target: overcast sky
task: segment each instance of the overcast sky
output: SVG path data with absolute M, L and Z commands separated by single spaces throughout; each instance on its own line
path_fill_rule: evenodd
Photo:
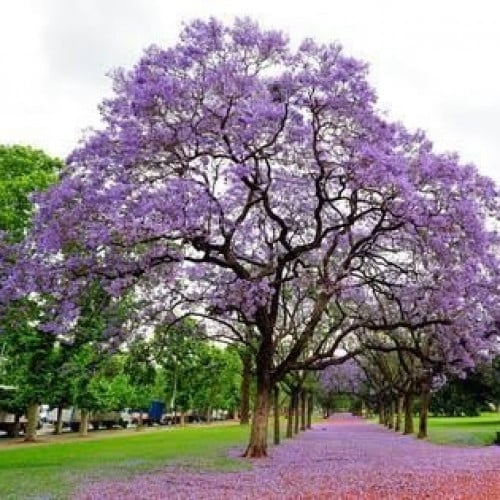
M 392 118 L 403 121 L 408 127 L 425 129 L 438 150 L 457 150 L 465 161 L 475 163 L 481 171 L 493 177 L 500 183 L 500 9 L 494 0 L 323 0 L 289 1 L 269 0 L 1 0 L 0 5 L 0 60 L 1 64 L 0 93 L 0 143 L 17 143 L 30 144 L 44 149 L 51 154 L 65 157 L 77 143 L 84 128 L 99 124 L 97 105 L 110 91 L 109 70 L 120 66 L 129 67 L 138 59 L 143 49 L 153 43 L 165 46 L 174 43 L 183 22 L 198 17 L 214 16 L 230 22 L 235 16 L 247 15 L 259 21 L 263 26 L 281 29 L 289 34 L 294 43 L 308 36 L 323 41 L 341 41 L 347 54 L 369 61 L 371 68 L 371 81 L 378 91 L 380 105 Z

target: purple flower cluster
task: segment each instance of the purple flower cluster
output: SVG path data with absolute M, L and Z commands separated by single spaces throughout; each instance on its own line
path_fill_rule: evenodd
M 173 468 L 124 480 L 111 480 L 83 485 L 76 495 L 77 500 L 144 499 L 305 499 L 414 499 L 418 498 L 443 499 L 500 499 L 500 448 L 462 448 L 450 446 L 440 446 L 416 440 L 412 437 L 396 434 L 378 426 L 353 417 L 336 416 L 295 439 L 273 449 L 270 458 L 254 462 L 252 471 L 232 473 L 196 472 Z
M 352 358 L 339 365 L 333 365 L 329 366 L 320 372 L 319 377 L 320 386 L 323 391 L 329 393 L 350 393 L 355 394 L 359 392 L 364 382 L 366 382 L 366 376 L 358 362 L 357 362 Z
M 278 300 L 284 287 L 322 291 L 326 297 L 357 306 L 345 316 L 350 329 L 349 317 L 369 317 L 381 323 L 379 302 L 383 297 L 388 318 L 418 325 L 430 319 L 455 318 L 457 329 L 441 328 L 446 351 L 454 350 L 453 359 L 463 356 L 465 369 L 475 362 L 465 354 L 490 350 L 483 341 L 492 323 L 491 313 L 497 306 L 495 235 L 486 228 L 485 217 L 496 216 L 499 195 L 492 181 L 479 175 L 473 167 L 461 165 L 456 156 L 436 154 L 423 133 L 409 133 L 402 125 L 388 122 L 375 109 L 375 93 L 368 83 L 366 64 L 344 55 L 339 45 L 322 45 L 308 39 L 293 51 L 283 33 L 263 30 L 249 19 L 239 19 L 230 27 L 214 19 L 187 24 L 174 48 L 150 47 L 132 70 L 114 73 L 114 95 L 101 106 L 105 129 L 93 132 L 69 158 L 60 183 L 36 198 L 38 210 L 31 234 L 0 292 L 6 300 L 36 293 L 54 301 L 44 329 L 57 333 L 65 332 L 79 317 L 79 297 L 93 280 L 99 279 L 113 297 L 137 285 L 147 289 L 175 286 L 190 301 L 223 314 L 230 310 L 252 322 L 259 309 L 259 332 L 275 322 Z M 312 311 L 319 296 L 307 293 L 305 308 Z

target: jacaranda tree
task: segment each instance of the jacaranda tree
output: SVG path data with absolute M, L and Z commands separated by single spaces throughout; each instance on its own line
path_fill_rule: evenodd
M 286 36 L 276 31 L 265 31 L 245 18 L 228 27 L 213 19 L 186 25 L 176 46 L 165 49 L 151 46 L 133 69 L 114 73 L 114 96 L 102 103 L 103 129 L 90 134 L 68 159 L 67 169 L 58 187 L 38 197 L 39 213 L 24 263 L 13 271 L 6 287 L 12 297 L 35 291 L 51 304 L 53 316 L 44 327 L 51 332 L 63 331 L 79 317 L 78 296 L 91 280 L 99 279 L 114 297 L 133 287 L 141 287 L 141 298 L 149 297 L 157 316 L 174 293 L 185 310 L 202 311 L 219 321 L 235 320 L 255 330 L 256 397 L 247 457 L 266 456 L 269 403 L 273 386 L 291 370 L 330 363 L 336 347 L 318 329 L 335 339 L 359 328 L 390 328 L 393 315 L 387 318 L 375 307 L 381 293 L 397 307 L 399 295 L 404 306 L 423 293 L 432 273 L 424 272 L 425 280 L 416 279 L 421 269 L 415 256 L 424 254 L 441 273 L 459 266 L 475 283 L 482 272 L 489 281 L 492 238 L 485 228 L 484 217 L 497 208 L 494 183 L 479 176 L 474 168 L 461 166 L 454 155 L 436 155 L 422 133 L 411 134 L 398 124 L 390 123 L 375 110 L 375 93 L 367 82 L 367 65 L 343 54 L 340 46 L 304 41 L 296 50 L 290 48 Z M 400 314 L 392 326 L 413 328 L 450 323 L 445 295 L 436 310 L 419 317 Z M 294 290 L 300 290 L 301 322 L 294 325 L 294 335 L 283 337 L 282 316 L 287 314 L 287 297 L 298 297 Z M 278 344 L 286 343 L 286 352 L 276 359 Z M 360 313 L 367 305 L 375 317 Z

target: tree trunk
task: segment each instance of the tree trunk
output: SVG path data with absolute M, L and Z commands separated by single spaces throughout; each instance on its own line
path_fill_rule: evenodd
M 299 406 L 300 398 L 300 391 L 297 390 L 295 393 L 294 400 L 294 433 L 296 436 L 299 432 L 300 424 L 300 410 Z
M 280 442 L 280 420 L 279 397 L 279 386 L 275 384 L 273 398 L 274 422 L 274 444 L 279 446 Z
M 404 422 L 404 434 L 414 434 L 413 415 L 413 395 L 410 393 L 406 393 L 404 396 L 404 409 L 405 413 Z
M 389 408 L 387 425 L 388 429 L 393 429 L 394 427 L 394 407 L 395 405 L 394 400 L 391 400 L 389 404 Z
M 143 429 L 144 424 L 143 419 L 143 414 L 142 410 L 140 410 L 138 415 L 137 422 L 135 430 L 137 432 Z
M 32 442 L 36 441 L 37 426 L 39 417 L 39 406 L 37 402 L 30 402 L 27 408 L 27 419 L 25 435 L 24 441 L 28 442 Z
M 262 323 L 261 329 L 262 339 L 258 352 L 255 358 L 256 378 L 256 387 L 255 402 L 253 410 L 250 434 L 250 440 L 244 456 L 248 458 L 258 458 L 267 456 L 267 446 L 268 420 L 273 387 L 278 381 L 272 379 L 271 375 L 273 366 L 273 358 L 274 348 L 273 344 L 272 331 L 266 316 L 262 315 L 261 319 Z M 259 312 L 255 314 L 259 317 Z
M 430 384 L 425 383 L 427 384 L 423 384 L 421 394 L 421 404 L 419 420 L 419 431 L 417 437 L 420 439 L 426 438 L 428 434 L 427 426 L 428 420 L 428 413 L 430 402 Z
M 269 409 L 270 395 L 271 390 L 270 383 L 269 374 L 257 374 L 257 389 L 251 425 L 250 440 L 249 444 L 245 452 L 244 456 L 248 458 L 259 458 L 267 456 L 267 436 Z
M 311 429 L 312 425 L 312 418 L 314 403 L 314 397 L 312 393 L 310 394 L 309 395 L 307 409 L 307 429 Z
M 13 437 L 15 438 L 19 438 L 20 431 L 21 427 L 20 418 L 21 420 L 21 414 L 17 413 L 16 412 L 14 420 L 14 424 Z
M 183 410 L 181 410 L 180 415 L 180 426 L 185 426 L 185 411 Z
M 389 423 L 391 418 L 391 403 L 387 404 L 387 401 L 384 405 L 384 425 L 387 427 L 389 427 Z
M 379 424 L 385 424 L 385 418 L 386 420 L 385 413 L 385 408 L 384 403 L 383 401 L 379 401 L 378 408 L 379 420 Z
M 306 428 L 306 424 L 307 404 L 307 394 L 305 391 L 301 391 L 301 417 L 300 430 L 305 432 Z
M 293 391 L 290 395 L 290 399 L 288 409 L 287 421 L 286 436 L 288 438 L 292 438 L 293 436 L 293 418 L 294 414 L 293 397 Z
M 54 431 L 54 434 L 58 435 L 62 434 L 63 424 L 63 407 L 64 406 L 60 405 L 57 408 L 57 412 L 56 423 Z
M 394 429 L 396 432 L 400 432 L 401 428 L 401 413 L 402 399 L 401 397 L 397 397 L 395 401 L 395 414 L 396 412 L 395 419 L 395 424 Z
M 248 424 L 250 419 L 250 392 L 251 380 L 252 358 L 251 353 L 245 352 L 242 356 L 242 363 L 243 367 L 242 372 L 242 376 L 240 390 L 241 397 L 240 414 L 240 424 Z
M 212 419 L 212 409 L 210 408 L 208 408 L 206 412 L 206 419 L 207 423 L 211 423 Z
M 89 419 L 89 411 L 85 409 L 81 409 L 80 412 L 80 421 L 79 434 L 81 437 L 85 437 L 88 435 Z

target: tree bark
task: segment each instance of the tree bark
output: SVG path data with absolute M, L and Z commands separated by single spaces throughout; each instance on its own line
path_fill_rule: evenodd
M 312 418 L 314 403 L 314 397 L 312 393 L 310 394 L 309 395 L 307 409 L 307 429 L 311 429 L 312 425 Z
M 395 423 L 394 430 L 398 433 L 401 429 L 401 413 L 402 399 L 401 397 L 397 397 L 395 401 Z
M 389 428 L 389 424 L 391 416 L 391 405 L 390 401 L 387 405 L 387 401 L 385 404 L 384 402 L 384 425 Z
M 422 385 L 421 398 L 421 404 L 419 420 L 419 431 L 417 437 L 420 439 L 426 438 L 428 435 L 428 413 L 430 402 L 430 384 L 426 383 Z
M 57 412 L 56 423 L 54 431 L 54 434 L 58 435 L 62 434 L 63 424 L 63 407 L 64 406 L 60 405 L 57 408 Z
M 274 389 L 273 400 L 274 422 L 274 444 L 279 446 L 280 442 L 280 420 L 279 397 L 279 386 L 275 385 Z
M 413 415 L 413 395 L 410 393 L 406 393 L 404 396 L 404 409 L 405 413 L 404 422 L 404 434 L 414 434 Z
M 293 391 L 290 395 L 290 399 L 288 409 L 287 421 L 286 436 L 288 438 L 292 438 L 293 436 L 293 419 L 294 415 L 293 396 Z
M 394 400 L 391 400 L 388 406 L 389 406 L 389 408 L 387 424 L 388 429 L 393 429 L 394 427 Z
M 21 425 L 20 420 L 22 415 L 16 412 L 14 420 L 14 424 L 13 437 L 15 438 L 19 438 L 20 431 Z
M 272 332 L 272 328 L 265 314 L 260 315 L 256 312 L 256 316 L 260 316 L 262 340 L 257 354 L 255 358 L 256 377 L 256 389 L 255 402 L 253 410 L 250 434 L 250 440 L 244 456 L 248 458 L 259 458 L 267 456 L 267 448 L 268 420 L 273 387 L 279 380 L 272 380 L 273 358 L 274 350 Z
M 240 424 L 244 425 L 249 423 L 250 419 L 250 391 L 251 381 L 252 357 L 250 352 L 246 351 L 242 356 L 242 363 L 243 367 L 242 372 L 242 376 L 240 390 L 241 397 L 240 410 Z
M 379 420 L 379 424 L 385 424 L 385 418 L 386 420 L 385 413 L 385 406 L 383 401 L 379 401 L 378 408 Z
M 185 412 L 186 411 L 182 410 L 180 412 L 180 426 L 185 426 Z
M 143 415 L 142 408 L 139 412 L 137 419 L 137 423 L 135 429 L 136 433 L 137 432 L 143 429 L 144 424 L 143 421 Z
M 27 419 L 25 435 L 24 442 L 32 442 L 36 441 L 37 426 L 38 422 L 39 414 L 39 406 L 37 402 L 30 402 L 27 408 Z
M 267 436 L 269 409 L 270 395 L 271 390 L 269 374 L 261 374 L 257 373 L 257 389 L 254 408 L 251 425 L 250 440 L 249 444 L 245 452 L 244 456 L 248 458 L 259 458 L 267 456 Z
M 301 391 L 301 402 L 300 400 L 301 406 L 301 417 L 300 430 L 305 432 L 306 428 L 306 424 L 307 404 L 307 394 L 305 391 Z
M 300 396 L 300 391 L 296 390 L 294 397 L 294 433 L 296 436 L 299 432 L 300 424 L 300 410 L 299 406 Z
M 80 421 L 79 434 L 81 437 L 85 437 L 88 435 L 89 419 L 89 411 L 85 409 L 81 409 L 80 412 Z

